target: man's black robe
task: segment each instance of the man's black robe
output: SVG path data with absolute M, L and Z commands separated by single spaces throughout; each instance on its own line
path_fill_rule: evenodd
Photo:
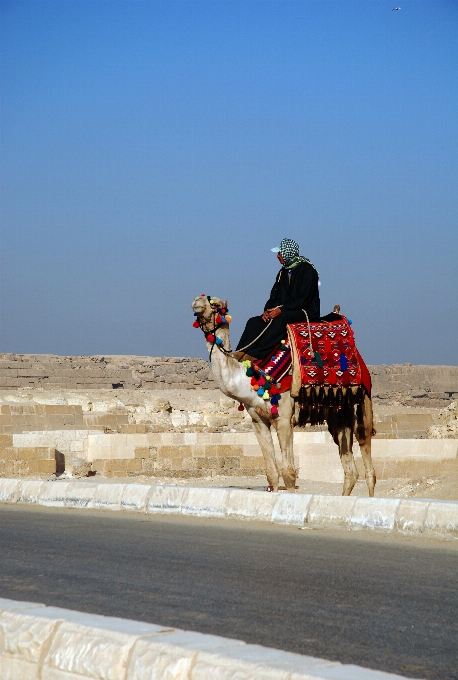
M 320 304 L 317 272 L 313 266 L 306 262 L 302 262 L 289 273 L 287 269 L 281 269 L 264 309 L 271 309 L 281 305 L 281 314 L 274 318 L 269 327 L 258 340 L 244 351 L 251 356 L 258 359 L 262 359 L 268 356 L 282 340 L 286 338 L 286 327 L 287 323 L 306 322 L 306 317 L 302 310 L 306 310 L 310 321 L 320 321 Z M 265 329 L 268 322 L 264 322 L 261 316 L 249 318 L 236 350 L 244 347 L 253 341 Z

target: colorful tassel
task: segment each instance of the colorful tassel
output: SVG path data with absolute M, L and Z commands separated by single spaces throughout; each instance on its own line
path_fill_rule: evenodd
M 267 391 L 265 391 L 263 395 L 263 399 L 265 400 L 269 400 L 270 396 L 269 397 L 269 392 Z
M 208 342 L 213 343 L 215 342 L 215 336 L 212 334 L 208 334 L 206 337 Z
M 276 415 L 278 414 L 278 410 L 277 406 L 273 405 L 272 407 L 271 405 L 271 411 L 272 415 Z
M 230 323 L 232 320 L 232 316 L 228 314 L 225 315 L 225 316 L 227 323 Z
M 257 389 L 257 394 L 262 397 L 264 393 L 264 387 L 260 386 L 259 387 L 258 391 Z
M 271 397 L 271 404 L 273 405 L 277 405 L 278 403 L 278 396 L 276 395 L 272 396 Z
M 223 340 L 221 338 L 217 337 L 216 339 L 216 343 L 219 347 L 220 346 L 223 344 Z
M 223 316 L 219 317 L 221 318 L 221 323 L 226 323 L 226 318 Z
M 216 324 L 221 324 L 222 322 L 222 317 L 218 314 L 215 319 Z
M 193 325 L 194 328 L 199 328 L 200 326 L 199 322 L 197 321 L 198 320 L 194 321 L 192 325 Z
M 348 324 L 351 325 L 353 324 L 351 323 L 353 323 L 351 319 L 347 319 Z
M 265 380 L 264 376 L 261 376 L 258 381 L 258 382 L 260 386 L 264 386 L 266 384 L 266 380 Z
M 315 359 L 317 363 L 320 368 L 323 368 L 323 363 L 320 355 L 318 351 L 316 351 L 315 354 Z
M 246 375 L 249 377 L 253 376 L 253 370 L 250 366 L 246 371 Z

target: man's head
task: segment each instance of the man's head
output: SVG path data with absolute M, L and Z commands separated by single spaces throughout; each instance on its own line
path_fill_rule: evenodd
M 282 265 L 288 265 L 288 262 L 294 258 L 299 255 L 299 246 L 293 239 L 284 238 L 280 243 L 279 247 L 272 248 L 272 252 L 277 253 L 277 257 Z

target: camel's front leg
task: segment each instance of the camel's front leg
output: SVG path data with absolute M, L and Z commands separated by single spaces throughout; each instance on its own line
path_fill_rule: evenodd
M 374 433 L 373 426 L 373 415 L 371 399 L 366 394 L 363 405 L 363 425 L 356 425 L 355 430 L 356 437 L 359 444 L 362 457 L 365 468 L 365 474 L 369 495 L 373 498 L 376 481 L 376 476 L 371 457 L 371 439 Z
M 295 491 L 296 481 L 296 471 L 294 462 L 293 445 L 293 427 L 294 401 L 289 392 L 282 394 L 278 407 L 278 418 L 273 421 L 276 428 L 280 448 L 282 457 L 281 472 L 286 487 L 288 491 Z
M 339 448 L 339 452 L 345 475 L 342 496 L 349 496 L 354 487 L 359 476 L 356 467 L 352 451 L 353 437 L 353 433 L 351 428 L 344 428 L 337 432 L 337 441 Z
M 264 457 L 266 468 L 266 474 L 269 485 L 273 491 L 278 491 L 279 479 L 279 473 L 275 457 L 275 452 L 270 429 L 270 423 L 268 419 L 263 418 L 256 412 L 254 408 L 248 408 L 247 410 L 252 419 L 254 430 Z

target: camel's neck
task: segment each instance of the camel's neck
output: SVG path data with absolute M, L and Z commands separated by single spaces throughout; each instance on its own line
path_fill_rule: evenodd
M 207 348 L 210 353 L 211 350 L 211 363 L 213 375 L 221 390 L 230 396 L 237 398 L 240 395 L 228 392 L 228 384 L 233 385 L 233 378 L 245 375 L 245 368 L 233 357 L 220 350 L 216 344 L 212 348 L 212 344 L 207 341 Z M 215 335 L 223 340 L 223 346 L 226 351 L 230 351 L 230 332 L 228 327 L 222 327 L 217 330 Z

